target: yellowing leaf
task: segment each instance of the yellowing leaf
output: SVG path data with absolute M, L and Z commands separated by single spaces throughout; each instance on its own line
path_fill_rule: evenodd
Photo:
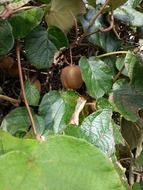
M 53 25 L 58 27 L 64 31 L 66 31 L 70 29 L 74 23 L 74 17 L 80 14 L 85 13 L 85 6 L 82 0 L 74 0 L 70 1 L 64 0 L 52 0 L 51 3 L 51 8 L 49 12 L 46 16 L 45 18 L 48 25 Z

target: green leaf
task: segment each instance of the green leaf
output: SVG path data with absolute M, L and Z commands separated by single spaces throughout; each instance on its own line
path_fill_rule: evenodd
M 132 7 L 135 8 L 140 5 L 140 4 L 142 0 L 134 0 L 133 3 Z
M 130 149 L 134 149 L 137 148 L 137 144 L 138 145 L 141 134 L 141 130 L 142 131 L 139 126 L 137 128 L 137 124 L 134 123 L 130 121 L 128 121 L 123 118 L 122 117 L 121 124 L 121 128 L 122 134 L 124 138 L 128 144 L 130 148 Z
M 14 109 L 10 112 L 9 112 L 3 120 L 1 126 L 3 129 L 3 130 L 7 131 L 13 135 L 16 135 L 17 132 L 24 132 L 26 133 L 30 125 L 30 122 L 29 117 L 27 111 L 25 107 L 19 107 Z
M 112 56 L 104 57 L 100 59 L 107 64 L 111 69 L 113 74 L 111 75 L 115 76 L 117 73 L 117 69 L 115 64 L 117 59 L 117 57 L 113 55 Z
M 136 8 L 141 2 L 141 0 L 128 0 L 125 5 L 129 7 Z
M 69 125 L 65 128 L 64 133 L 69 136 L 72 136 L 78 138 L 84 138 L 84 136 L 82 132 L 80 127 L 76 125 L 70 125 L 72 124 Z
M 44 118 L 35 114 L 33 118 L 34 118 L 35 125 L 37 134 L 39 135 L 43 135 L 43 133 L 45 129 L 45 123 Z
M 48 4 L 52 1 L 50 0 L 40 0 L 40 2 L 47 4 Z
M 85 135 L 87 140 L 93 144 L 101 149 L 102 151 L 110 156 L 112 155 L 114 151 L 115 145 L 112 128 L 113 127 L 111 119 L 112 114 L 111 110 L 107 109 L 103 109 L 105 110 L 100 110 L 96 112 L 93 113 L 86 118 L 85 119 L 81 125 L 81 130 Z
M 92 146 L 85 141 L 77 139 L 72 137 L 62 136 L 56 136 L 52 137 L 46 142 L 37 144 L 37 142 L 33 140 L 25 140 L 15 139 L 15 142 L 19 148 L 15 149 L 9 149 L 9 152 L 5 152 L 5 142 L 4 135 L 2 139 L 1 137 L 3 132 L 0 132 L 0 147 L 4 147 L 0 151 L 3 151 L 3 155 L 0 156 L 0 179 L 1 177 L 0 189 L 2 190 L 6 189 L 13 190 L 17 189 L 22 190 L 28 189 L 31 190 L 39 190 L 43 189 L 54 190 L 59 190 L 59 186 L 63 190 L 74 190 L 72 189 L 85 190 L 105 189 L 108 190 L 124 190 L 126 189 L 121 180 L 113 165 L 109 159 L 96 148 Z M 27 141 L 30 142 L 29 145 L 21 150 L 20 147 L 21 142 L 27 146 Z M 8 135 L 9 141 L 13 142 L 14 139 Z M 31 149 L 31 152 L 27 153 L 27 148 Z M 15 180 L 13 180 L 13 175 L 14 177 Z M 5 139 L 7 136 L 5 134 Z
M 39 102 L 40 96 L 40 92 L 39 91 L 33 83 L 32 85 L 30 81 L 26 81 L 25 86 L 25 91 L 27 100 L 29 104 L 29 105 L 33 106 L 37 106 Z
M 103 97 L 102 96 L 106 93 L 107 93 L 111 90 L 113 81 L 112 77 L 112 73 L 110 68 L 104 62 L 99 59 L 95 57 L 91 57 L 88 59 L 84 57 L 82 57 L 79 63 L 82 75 L 82 77 L 86 85 L 87 90 L 90 96 L 97 98 Z
M 93 43 L 93 44 L 98 46 L 107 52 L 108 52 L 116 51 L 121 45 L 121 41 L 119 41 L 115 35 L 110 31 L 111 32 L 97 32 L 94 34 L 93 34 L 88 38 L 89 42 Z
M 96 15 L 98 11 L 97 7 L 96 10 L 94 7 L 90 6 L 89 5 L 86 12 L 87 13 L 79 17 L 81 23 L 85 31 L 87 29 L 91 21 L 95 15 L 95 13 Z M 91 33 L 96 31 L 102 27 L 102 23 L 103 19 L 101 18 L 104 16 L 99 16 L 95 21 L 93 25 L 90 27 L 88 32 Z
M 107 98 L 101 97 L 103 98 L 99 98 L 96 102 L 96 108 L 99 109 L 112 109 L 112 107 L 110 103 Z
M 50 130 L 51 128 L 53 129 L 55 133 L 59 133 L 63 131 L 63 130 L 69 122 L 75 108 L 78 96 L 73 92 L 71 91 L 65 91 L 61 92 L 55 91 L 50 91 L 49 93 L 45 94 L 40 104 L 39 109 L 39 114 L 43 116 L 45 119 L 46 126 L 46 130 Z
M 85 5 L 83 1 L 81 0 L 74 0 L 70 1 L 64 0 L 52 0 L 51 3 L 51 8 L 49 12 L 47 13 L 45 18 L 48 25 L 49 26 L 51 25 L 56 26 L 62 30 L 64 31 L 68 31 L 72 26 L 74 23 L 75 16 L 79 15 L 83 13 L 85 13 Z
M 138 120 L 139 117 L 138 114 L 139 109 L 143 108 L 143 95 L 142 91 L 135 89 L 130 86 L 130 84 L 126 83 L 125 84 L 123 80 L 121 80 L 114 83 L 113 87 L 113 91 L 114 92 L 110 93 L 109 99 L 113 106 L 115 111 L 119 112 L 121 115 L 125 117 L 125 119 L 129 120 L 134 122 Z
M 36 141 L 32 139 L 27 139 L 25 140 L 21 138 L 22 139 L 18 138 L 14 138 L 16 137 L 10 135 L 10 134 L 5 132 L 2 130 L 0 130 L 0 156 L 7 153 L 11 151 L 20 151 L 24 152 L 28 154 L 32 153 L 32 151 L 34 151 L 36 146 L 39 144 L 39 141 Z
M 128 1 L 129 0 L 120 0 L 116 1 L 112 0 L 109 0 L 108 4 L 112 10 L 113 10 L 119 7 L 124 4 L 124 3 Z M 98 5 L 99 3 L 103 4 L 107 1 L 105 0 L 97 0 Z M 109 8 L 108 9 L 109 11 Z
M 121 21 L 129 25 L 137 27 L 143 26 L 143 21 L 142 23 L 143 18 L 143 14 L 140 12 L 128 6 L 123 6 L 119 8 L 114 11 L 114 16 L 116 19 Z
M 11 0 L 8 2 L 8 9 L 10 10 L 14 10 L 18 9 L 27 4 L 30 0 Z M 5 5 L 4 7 L 5 4 L 3 3 L 7 3 L 5 0 L 1 0 L 0 3 L 0 14 L 2 14 L 5 9 Z
M 14 38 L 12 32 L 12 28 L 8 21 L 0 19 L 0 55 L 4 55 L 6 54 L 13 48 L 14 44 Z
M 138 158 L 136 158 L 135 162 L 136 166 L 141 166 L 142 168 L 143 164 L 143 151 Z
M 143 74 L 143 66 L 140 62 L 137 56 L 131 52 L 128 52 L 127 56 L 126 54 L 125 63 L 125 67 L 128 73 L 128 75 L 130 79 L 131 85 L 134 88 L 132 89 L 136 89 L 139 90 L 143 92 L 143 82 L 142 78 Z
M 114 0 L 109 0 L 109 3 L 108 4 L 111 8 L 113 10 L 119 7 L 127 2 L 127 0 L 119 0 L 115 2 Z
M 50 62 L 54 55 L 56 51 L 58 51 L 57 47 L 56 46 L 49 38 L 48 32 L 47 32 L 45 28 L 38 26 L 40 27 L 37 27 L 29 34 L 25 40 L 25 47 L 26 55 L 28 59 L 32 65 L 39 69 L 46 68 L 51 66 L 51 62 Z
M 37 26 L 38 26 L 41 21 L 44 14 L 43 10 L 40 8 L 37 7 L 29 10 L 27 10 L 21 11 L 13 15 L 9 18 L 9 21 L 13 28 L 13 33 L 15 38 L 24 38 L 31 30 Z
M 136 182 L 136 184 L 135 182 L 132 188 L 132 190 L 142 190 L 141 184 Z
M 58 49 L 60 49 L 62 47 L 67 47 L 68 45 L 68 40 L 65 34 L 58 28 L 54 26 L 50 26 L 48 29 L 49 38 L 54 44 L 57 48 Z
M 18 136 L 22 135 L 23 137 L 27 133 L 31 124 L 28 113 L 25 107 L 19 107 L 14 109 L 6 115 L 2 122 L 1 126 L 3 130 L 8 132 L 12 134 L 13 135 Z M 42 135 L 45 129 L 45 122 L 43 118 L 44 117 L 39 116 L 35 114 L 34 113 L 32 109 L 31 108 L 33 118 L 34 120 L 35 125 L 37 134 Z M 31 132 L 31 138 L 33 138 L 33 133 L 31 128 L 30 134 Z
M 115 141 L 116 146 L 118 144 L 120 144 L 125 145 L 125 141 L 122 135 L 121 131 L 121 127 L 112 121 L 113 127 L 113 134 Z
M 109 52 L 117 50 L 121 45 L 121 43 L 113 33 L 114 32 L 98 32 L 98 30 L 105 27 L 104 20 L 105 20 L 103 16 L 101 14 L 95 21 L 93 25 L 89 28 L 88 33 L 91 34 L 87 39 L 89 40 L 89 42 L 93 43 L 93 44 L 98 46 L 107 52 Z M 98 6 L 95 10 L 94 8 L 89 6 L 85 15 L 80 17 L 80 22 L 81 22 L 84 29 L 86 30 L 90 24 L 91 21 L 98 12 L 99 11 Z
M 96 6 L 96 0 L 88 0 L 88 4 L 94 6 Z

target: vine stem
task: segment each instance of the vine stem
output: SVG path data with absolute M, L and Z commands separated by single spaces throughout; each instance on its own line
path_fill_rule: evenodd
M 88 26 L 85 30 L 84 34 L 86 34 L 91 27 L 92 27 L 99 15 L 103 12 L 109 1 L 110 0 L 106 0 L 106 1 L 96 15 L 93 17 Z
M 18 100 L 4 95 L 0 95 L 0 100 L 4 100 L 8 101 L 13 104 L 19 104 L 21 102 Z
M 116 52 L 111 52 L 103 54 L 96 56 L 96 57 L 100 58 L 114 55 L 119 54 L 127 54 L 129 52 L 127 51 L 114 51 Z
M 115 81 L 113 82 L 117 81 L 122 73 L 123 69 L 124 71 L 125 65 L 126 64 L 123 64 L 118 73 L 117 72 L 117 76 L 116 74 L 113 81 Z
M 30 107 L 27 100 L 25 92 L 23 77 L 21 65 L 20 52 L 20 44 L 19 40 L 17 40 L 16 49 L 17 61 L 18 65 L 19 77 L 21 88 L 22 94 L 24 101 L 29 117 L 30 120 L 33 133 L 36 139 L 41 141 L 41 139 L 39 135 L 37 134 L 35 125 L 33 117 L 31 112 Z
M 86 36 L 88 32 L 88 30 L 92 27 L 99 15 L 103 12 L 105 8 L 108 4 L 109 0 L 106 0 L 106 1 L 96 15 L 93 17 L 88 26 L 85 30 L 84 32 L 78 41 L 78 44 L 82 42 L 82 41 Z

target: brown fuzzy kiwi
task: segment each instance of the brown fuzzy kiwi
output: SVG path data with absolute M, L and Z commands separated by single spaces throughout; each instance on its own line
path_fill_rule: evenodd
M 3 69 L 8 70 L 11 66 L 12 68 L 12 64 L 13 65 L 15 61 L 14 61 L 13 57 L 9 56 L 4 57 L 0 58 L 0 69 Z
M 80 67 L 77 65 L 69 65 L 71 66 L 66 66 L 62 71 L 60 77 L 63 87 L 65 87 L 67 89 L 74 89 L 74 90 L 78 89 L 82 86 L 83 82 L 81 74 Z

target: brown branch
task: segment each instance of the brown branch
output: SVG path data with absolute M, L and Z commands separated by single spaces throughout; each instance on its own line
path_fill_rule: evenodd
M 106 0 L 106 1 L 98 12 L 92 19 L 89 24 L 89 25 L 86 29 L 84 33 L 85 35 L 91 27 L 92 27 L 96 20 L 104 10 L 107 5 L 109 1 L 110 0 Z
M 88 34 L 87 34 L 89 29 L 92 27 L 98 17 L 103 12 L 107 5 L 109 1 L 110 0 L 106 0 L 106 1 L 96 15 L 93 17 L 88 26 L 85 30 L 83 34 L 79 37 L 78 36 L 72 44 L 70 44 L 70 49 L 74 48 L 74 47 L 79 45 L 85 37 L 87 37 L 89 34 Z M 108 31 L 112 29 L 110 29 L 112 27 L 113 29 L 113 26 L 110 26 L 110 28 L 108 26 Z M 77 28 L 77 23 L 76 22 L 74 19 L 75 24 L 76 23 L 75 27 Z M 100 29 L 94 32 L 95 33 L 97 32 L 100 31 Z M 91 36 L 93 33 L 90 34 Z M 103 30 L 102 28 L 101 30 Z
M 107 32 L 113 29 L 114 27 L 114 18 L 113 13 L 111 13 L 110 20 L 109 19 L 110 26 L 106 28 L 99 28 L 98 30 L 84 35 L 84 37 L 87 37 L 92 35 L 100 31 L 101 32 Z
M 84 38 L 86 37 L 88 30 L 92 27 L 96 20 L 104 10 L 107 5 L 109 1 L 110 0 L 106 0 L 106 1 L 96 15 L 93 17 L 88 26 L 85 30 L 83 34 L 80 38 L 79 42 L 80 44 L 83 39 Z M 96 30 L 96 32 L 97 32 L 97 31 Z
M 33 117 L 31 112 L 30 107 L 27 100 L 25 92 L 23 77 L 21 65 L 20 52 L 20 44 L 19 40 L 17 40 L 16 49 L 17 60 L 18 66 L 19 76 L 21 88 L 22 94 L 24 101 L 29 117 L 30 120 L 33 133 L 36 139 L 41 141 L 41 139 L 39 135 L 37 134 L 35 125 Z
M 110 21 L 109 19 L 110 26 L 106 28 L 104 28 L 98 29 L 102 32 L 107 32 L 113 29 L 114 25 L 114 20 L 113 11 L 110 16 Z
M 8 101 L 12 104 L 18 105 L 20 102 L 20 100 L 9 97 L 4 95 L 0 95 L 0 100 L 4 100 Z
M 124 71 L 125 65 L 126 64 L 123 64 L 118 73 L 116 74 L 118 75 L 115 75 L 113 82 L 117 81 L 122 73 L 123 69 Z

